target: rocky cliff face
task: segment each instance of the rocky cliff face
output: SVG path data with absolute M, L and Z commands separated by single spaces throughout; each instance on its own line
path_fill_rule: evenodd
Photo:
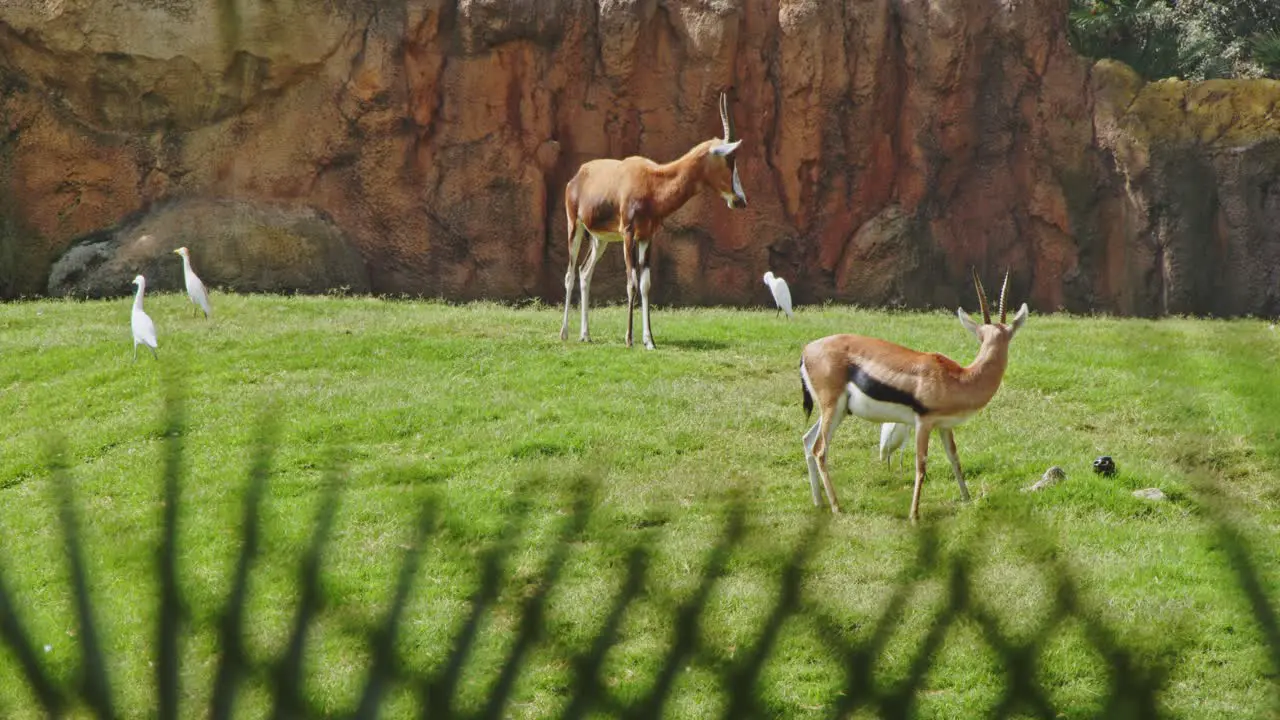
M 718 133 L 717 93 L 733 86 L 748 210 L 732 211 L 708 192 L 668 219 L 657 245 L 655 295 L 660 303 L 765 303 L 764 270 L 787 276 L 799 302 L 832 298 L 869 304 L 972 304 L 967 269 L 976 265 L 992 286 L 1008 265 L 1013 296 L 1038 308 L 1135 312 L 1280 313 L 1273 275 L 1280 241 L 1280 83 L 1142 84 L 1122 67 L 1081 61 L 1064 41 L 1065 0 L 296 0 L 0 0 L 0 296 L 42 293 L 127 294 L 102 256 L 117 247 L 135 254 L 144 227 L 161 227 L 156 253 L 186 244 L 200 266 L 201 244 L 226 213 L 264 244 L 253 287 L 307 287 L 290 268 L 296 247 L 325 247 L 329 257 L 359 257 L 321 280 L 390 293 L 560 301 L 566 260 L 562 189 L 579 165 L 590 158 L 642 154 L 663 161 Z M 596 299 L 623 298 L 621 253 L 614 247 L 596 272 Z M 218 252 L 200 267 L 208 282 L 235 286 L 245 269 Z M 98 247 L 96 266 L 51 268 L 70 246 L 87 241 Z M 271 243 L 283 233 L 296 239 L 275 255 Z

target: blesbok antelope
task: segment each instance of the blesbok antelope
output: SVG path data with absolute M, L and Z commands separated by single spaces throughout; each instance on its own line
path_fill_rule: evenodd
M 910 423 L 916 428 L 915 480 L 909 517 L 916 522 L 925 473 L 930 432 L 939 431 L 963 501 L 969 501 L 952 429 L 986 406 L 999 389 L 1008 361 L 1008 345 L 1030 312 L 1025 302 L 1011 323 L 1006 325 L 1005 297 L 1008 286 L 1008 272 L 1000 294 L 998 323 L 992 323 L 987 296 L 975 270 L 974 281 L 984 321 L 979 326 L 960 308 L 956 311 L 961 323 L 981 344 L 977 357 L 967 368 L 940 354 L 918 352 L 880 339 L 846 334 L 832 335 L 809 343 L 803 350 L 800 371 L 806 416 L 811 414 L 815 398 L 820 408 L 819 420 L 802 436 L 813 500 L 820 507 L 819 478 L 833 512 L 839 512 L 839 504 L 825 463 L 833 434 L 846 413 L 874 422 Z
M 568 267 L 565 278 L 565 307 L 560 339 L 567 340 L 575 266 L 584 232 L 591 236 L 591 250 L 580 271 L 581 342 L 589 342 L 588 313 L 590 285 L 595 265 L 610 242 L 622 242 L 627 283 L 628 315 L 626 346 L 633 346 L 634 288 L 640 289 L 644 347 L 654 349 L 649 312 L 650 268 L 649 245 L 664 219 L 682 207 L 702 186 L 709 186 L 721 195 L 731 209 L 747 206 L 735 159 L 741 140 L 736 140 L 726 94 L 720 94 L 720 112 L 725 137 L 702 142 L 671 163 L 661 164 L 637 155 L 621 159 L 598 159 L 584 163 L 566 187 L 565 204 L 568 226 Z

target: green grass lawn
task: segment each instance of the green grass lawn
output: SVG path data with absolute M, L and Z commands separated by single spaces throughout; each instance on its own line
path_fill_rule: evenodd
M 479 585 L 482 557 L 525 505 L 496 604 L 482 616 L 476 648 L 463 667 L 458 706 L 480 708 L 514 640 L 521 615 L 585 476 L 596 483 L 590 520 L 573 542 L 546 608 L 547 636 L 531 650 L 505 713 L 517 719 L 552 716 L 565 704 L 575 672 L 567 657 L 588 647 L 623 582 L 630 547 L 647 542 L 654 550 L 642 593 L 622 618 L 620 639 L 600 669 L 606 688 L 623 703 L 646 694 L 673 640 L 672 612 L 694 593 L 735 497 L 743 500 L 746 533 L 708 597 L 696 653 L 677 673 L 666 717 L 717 717 L 730 701 L 717 673 L 741 663 L 778 598 L 782 568 L 821 511 L 811 504 L 800 438 L 805 428 L 796 363 L 803 343 L 837 331 L 873 335 L 969 363 L 977 344 L 952 315 L 803 307 L 791 323 L 767 311 L 656 309 L 656 352 L 624 348 L 625 307 L 594 310 L 591 345 L 558 341 L 559 310 L 327 297 L 214 296 L 215 320 L 193 319 L 186 296 L 158 294 L 145 303 L 159 330 L 160 359 L 130 357 L 129 300 L 0 303 L 0 570 L 52 675 L 72 683 L 80 660 L 69 573 L 43 448 L 51 431 L 64 435 L 116 705 L 126 717 L 152 717 L 165 371 L 179 373 L 187 409 L 179 582 L 192 619 L 182 644 L 184 716 L 200 716 L 212 690 L 218 613 L 232 585 L 250 456 L 265 413 L 278 424 L 279 440 L 266 490 L 261 553 L 250 577 L 247 645 L 261 662 L 282 655 L 298 597 L 295 578 L 319 508 L 325 472 L 336 449 L 345 460 L 345 482 L 321 576 L 327 604 L 306 646 L 307 691 L 317 709 L 336 714 L 354 708 L 371 653 L 362 633 L 382 619 L 421 504 L 434 498 L 440 510 L 407 606 L 398 648 L 404 667 L 429 674 L 445 659 Z M 1277 672 L 1198 495 L 1198 478 L 1209 478 L 1230 499 L 1269 594 L 1280 600 L 1276 542 L 1280 334 L 1263 321 L 1133 320 L 1033 315 L 1014 341 L 1004 386 L 990 405 L 955 433 L 974 502 L 963 505 L 936 440 L 920 512 L 945 556 L 969 560 L 973 591 L 1010 637 L 1024 641 L 1046 623 L 1054 608 L 1053 570 L 1037 561 L 1047 552 L 1073 569 L 1085 617 L 1104 622 L 1144 665 L 1168 667 L 1161 697 L 1167 711 L 1189 719 L 1272 716 Z M 878 426 L 850 419 L 836 435 L 829 466 L 845 512 L 822 528 L 799 584 L 803 603 L 819 610 L 786 621 L 755 687 L 776 717 L 827 717 L 846 678 L 832 644 L 866 642 L 902 579 L 913 575 L 921 533 L 909 524 L 910 473 L 877 462 Z M 951 624 L 915 702 L 920 717 L 982 716 L 1001 701 L 1009 672 L 975 621 Z M 1039 646 L 1037 678 L 1063 718 L 1096 714 L 1111 694 L 1106 667 L 1077 617 L 1057 624 Z M 941 577 L 918 581 L 874 666 L 877 688 L 889 688 L 906 676 L 948 593 Z M 0 651 L 0 717 L 37 717 L 12 655 Z M 1034 495 L 1019 492 L 1055 463 L 1067 471 L 1066 483 Z M 262 716 L 268 697 L 259 682 L 240 697 L 237 716 Z M 417 698 L 399 687 L 382 717 L 409 717 Z M 1121 471 L 1114 479 L 1092 475 L 1091 461 L 1113 455 Z M 1159 486 L 1170 500 L 1153 504 L 1130 493 Z

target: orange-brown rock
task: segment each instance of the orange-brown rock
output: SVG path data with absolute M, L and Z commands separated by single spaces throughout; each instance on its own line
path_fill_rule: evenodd
M 668 219 L 657 245 L 654 296 L 667 303 L 766 303 L 761 275 L 768 268 L 787 278 L 799 303 L 825 299 L 914 306 L 972 304 L 968 267 L 977 266 L 993 285 L 1006 266 L 1012 268 L 1011 292 L 1037 308 L 1131 312 L 1280 313 L 1274 273 L 1280 242 L 1280 83 L 1144 83 L 1113 62 L 1090 67 L 1065 42 L 1066 0 L 348 0 L 0 0 L 0 297 L 77 289 L 49 276 L 55 262 L 74 244 L 130 232 L 167 208 L 166 222 L 197 229 L 215 221 L 209 210 L 230 202 L 259 214 L 314 213 L 364 260 L 370 290 L 456 298 L 561 298 L 565 256 L 563 185 L 588 158 L 641 154 L 665 161 L 718 132 L 716 100 L 721 87 L 733 86 L 748 210 L 732 211 L 708 192 Z M 620 252 L 613 251 L 596 273 L 597 299 L 623 298 Z M 273 289 L 304 287 L 294 276 Z

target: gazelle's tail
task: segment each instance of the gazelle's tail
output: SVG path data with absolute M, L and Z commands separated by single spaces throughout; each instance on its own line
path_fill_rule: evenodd
M 813 405 L 813 398 L 809 390 L 808 384 L 805 371 L 803 357 L 800 363 L 800 375 L 802 391 L 803 405 L 805 412 L 807 418 L 811 416 Z

